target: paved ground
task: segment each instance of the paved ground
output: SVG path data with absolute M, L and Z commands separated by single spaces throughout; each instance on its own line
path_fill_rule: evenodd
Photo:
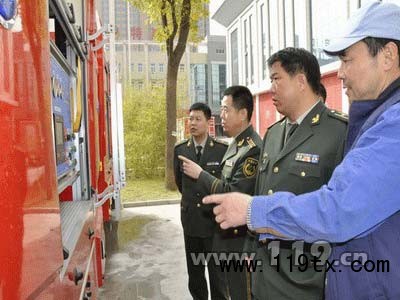
M 130 208 L 124 208 L 120 222 L 113 222 L 106 228 L 107 246 L 107 253 L 106 278 L 104 287 L 100 291 L 99 300 L 140 300 L 144 299 L 165 300 L 187 300 L 192 299 L 187 289 L 187 275 L 184 255 L 183 236 L 180 220 L 179 204 L 165 205 Z

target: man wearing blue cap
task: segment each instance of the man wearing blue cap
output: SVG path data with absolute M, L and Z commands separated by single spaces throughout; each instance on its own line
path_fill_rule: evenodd
M 245 224 L 251 229 L 261 233 L 260 239 L 278 237 L 282 239 L 301 240 L 311 243 L 322 240 L 330 242 L 332 246 L 332 252 L 327 262 L 328 276 L 326 290 L 327 299 L 400 299 L 400 201 L 399 197 L 400 175 L 400 62 L 399 54 L 400 46 L 400 7 L 394 4 L 380 2 L 376 1 L 361 9 L 350 19 L 344 35 L 325 49 L 326 54 L 339 56 L 342 62 L 337 75 L 342 81 L 351 104 L 349 116 L 349 130 L 345 149 L 346 155 L 343 161 L 335 170 L 328 184 L 313 192 L 297 196 L 286 192 L 278 192 L 270 196 L 262 196 L 252 197 L 237 193 L 208 196 L 202 202 L 219 204 L 213 209 L 217 219 L 223 228 Z M 311 269 L 315 261 L 300 265 Z M 314 244 L 314 252 L 319 253 L 318 244 Z

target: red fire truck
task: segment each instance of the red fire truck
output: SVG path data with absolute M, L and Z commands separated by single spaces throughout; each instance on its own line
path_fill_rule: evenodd
M 105 59 L 104 44 L 111 26 L 102 26 L 97 16 L 94 0 L 6 0 L 0 2 L 0 213 L 0 299 L 94 299 L 103 281 L 105 255 L 103 222 L 110 219 L 110 200 L 118 206 L 119 192 L 124 180 L 122 143 L 118 139 L 122 122 L 115 89 L 116 85 L 109 77 L 112 69 Z

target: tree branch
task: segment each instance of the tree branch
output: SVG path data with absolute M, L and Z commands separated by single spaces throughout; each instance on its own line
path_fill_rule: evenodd
M 174 57 L 179 58 L 178 62 L 184 53 L 190 29 L 191 4 L 191 0 L 183 0 L 181 14 L 181 22 L 179 28 L 179 36 L 177 45 L 173 52 L 174 52 Z
M 161 7 L 161 16 L 162 24 L 164 32 L 168 32 L 168 23 L 166 5 L 166 0 L 162 0 Z M 166 46 L 167 54 L 169 57 L 173 50 L 173 39 L 171 39 L 171 35 L 169 33 L 168 36 L 166 40 Z
M 170 3 L 171 7 L 172 22 L 173 26 L 173 31 L 171 35 L 172 40 L 174 40 L 178 30 L 178 24 L 176 18 L 176 4 L 175 0 L 166 0 Z

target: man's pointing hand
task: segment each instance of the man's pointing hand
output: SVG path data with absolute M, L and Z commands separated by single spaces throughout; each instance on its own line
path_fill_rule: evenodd
M 203 199 L 203 204 L 218 204 L 214 207 L 213 211 L 216 216 L 216 220 L 220 225 L 222 229 L 241 226 L 246 224 L 246 220 L 248 207 L 250 201 L 252 197 L 248 195 L 240 193 L 235 192 L 235 193 L 216 194 L 208 196 Z

